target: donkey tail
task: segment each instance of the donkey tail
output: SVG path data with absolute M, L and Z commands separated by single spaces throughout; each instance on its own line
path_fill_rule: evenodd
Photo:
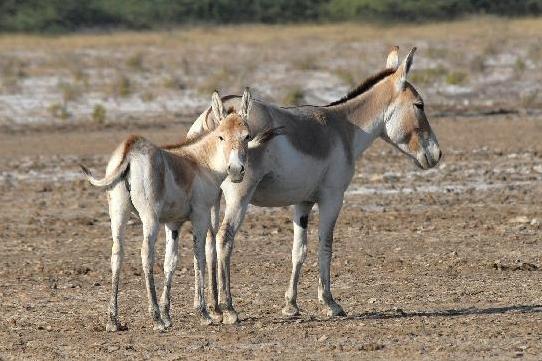
M 270 128 L 263 131 L 257 134 L 248 144 L 249 149 L 254 149 L 259 147 L 265 144 L 275 137 L 277 136 L 286 134 L 285 126 L 279 126 L 281 127 Z
M 131 150 L 133 145 L 143 138 L 136 136 L 130 136 L 123 144 L 122 146 L 118 148 L 118 151 L 122 151 L 121 159 L 117 166 L 108 174 L 104 178 L 100 179 L 95 178 L 87 167 L 81 164 L 80 165 L 83 173 L 90 183 L 94 186 L 101 188 L 109 188 L 125 176 L 129 168 L 130 163 L 129 158 L 129 154 Z
M 99 188 L 109 188 L 125 176 L 127 170 L 129 166 L 129 161 L 125 158 L 114 170 L 111 174 L 105 176 L 104 178 L 100 179 L 95 178 L 87 167 L 82 164 L 80 164 L 81 169 L 83 173 L 91 184 Z

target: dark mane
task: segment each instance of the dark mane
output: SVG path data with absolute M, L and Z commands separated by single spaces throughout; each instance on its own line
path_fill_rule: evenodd
M 344 103 L 351 99 L 352 99 L 364 93 L 370 89 L 376 84 L 385 78 L 396 72 L 394 71 L 396 70 L 388 68 L 383 70 L 380 72 L 368 78 L 358 86 L 352 90 L 348 92 L 348 94 L 340 99 L 329 104 L 325 106 L 327 107 L 332 106 Z

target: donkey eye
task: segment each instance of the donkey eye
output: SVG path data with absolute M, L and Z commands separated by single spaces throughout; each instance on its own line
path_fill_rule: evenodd
M 420 102 L 416 102 L 418 103 L 414 103 L 414 106 L 419 109 L 423 111 L 424 109 L 424 103 Z
M 218 136 L 219 140 L 224 141 L 224 138 L 222 136 Z
M 250 140 L 250 135 L 247 135 L 245 138 L 245 140 Z

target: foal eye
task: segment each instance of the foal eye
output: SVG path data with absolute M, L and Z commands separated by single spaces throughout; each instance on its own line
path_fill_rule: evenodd
M 245 138 L 245 140 L 250 140 L 250 135 L 247 135 Z
M 414 103 L 414 106 L 419 109 L 423 111 L 424 109 L 424 103 L 418 102 L 419 103 Z
M 222 136 L 218 136 L 219 140 L 224 141 L 224 138 Z

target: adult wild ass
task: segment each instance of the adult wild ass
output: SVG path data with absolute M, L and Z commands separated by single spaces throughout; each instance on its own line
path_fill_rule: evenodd
M 243 220 L 248 204 L 266 207 L 295 205 L 293 222 L 294 230 L 291 278 L 285 295 L 286 303 L 282 313 L 291 317 L 299 313 L 297 302 L 297 286 L 301 268 L 306 256 L 308 218 L 313 205 L 318 204 L 320 216 L 319 233 L 319 272 L 318 297 L 328 316 L 346 315 L 342 308 L 334 299 L 331 292 L 330 271 L 334 227 L 343 203 L 344 193 L 350 183 L 355 170 L 355 160 L 378 138 L 382 138 L 413 160 L 417 166 L 423 169 L 434 167 L 442 157 L 439 145 L 426 117 L 422 98 L 407 79 L 413 61 L 414 47 L 400 65 L 396 46 L 387 57 L 386 69 L 368 79 L 344 97 L 326 106 L 307 106 L 286 108 L 254 100 L 249 125 L 253 131 L 274 127 L 285 127 L 286 136 L 249 155 L 255 159 L 247 169 L 243 182 L 237 184 L 227 180 L 221 185 L 226 203 L 225 215 L 218 229 L 218 201 L 212 213 L 212 226 L 208 234 L 206 251 L 210 297 L 214 301 L 209 306 L 212 318 L 222 318 L 223 323 L 234 323 L 239 319 L 233 307 L 230 289 L 230 262 L 234 238 Z M 209 109 L 198 117 L 188 133 L 190 137 L 216 127 Z M 237 96 L 225 97 L 225 106 L 237 108 L 239 100 Z
M 172 279 L 178 260 L 178 240 L 179 230 L 184 221 L 191 220 L 193 227 L 193 253 L 199 279 L 198 298 L 198 308 L 202 323 L 207 324 L 211 322 L 206 307 L 203 284 L 205 257 L 205 236 L 209 227 L 210 211 L 220 191 L 219 186 L 228 175 L 233 184 L 242 181 L 246 166 L 247 153 L 257 149 L 281 131 L 277 129 L 264 130 L 251 141 L 247 121 L 250 102 L 250 94 L 247 88 L 243 95 L 239 112 L 226 114 L 221 99 L 215 91 L 212 97 L 212 111 L 219 124 L 213 131 L 202 135 L 180 145 L 158 147 L 142 137 L 131 136 L 117 147 L 108 164 L 105 177 L 99 180 L 93 177 L 88 169 L 81 166 L 91 185 L 107 189 L 113 243 L 111 260 L 112 276 L 112 293 L 109 306 L 108 331 L 117 331 L 121 328 L 118 316 L 118 295 L 120 272 L 123 258 L 125 226 L 130 212 L 136 213 L 142 221 L 143 239 L 141 255 L 149 305 L 149 311 L 154 323 L 154 330 L 163 330 L 171 326 L 170 309 L 170 294 Z M 164 286 L 159 309 L 155 288 L 153 273 L 155 243 L 160 223 L 166 223 L 166 246 L 164 266 Z

